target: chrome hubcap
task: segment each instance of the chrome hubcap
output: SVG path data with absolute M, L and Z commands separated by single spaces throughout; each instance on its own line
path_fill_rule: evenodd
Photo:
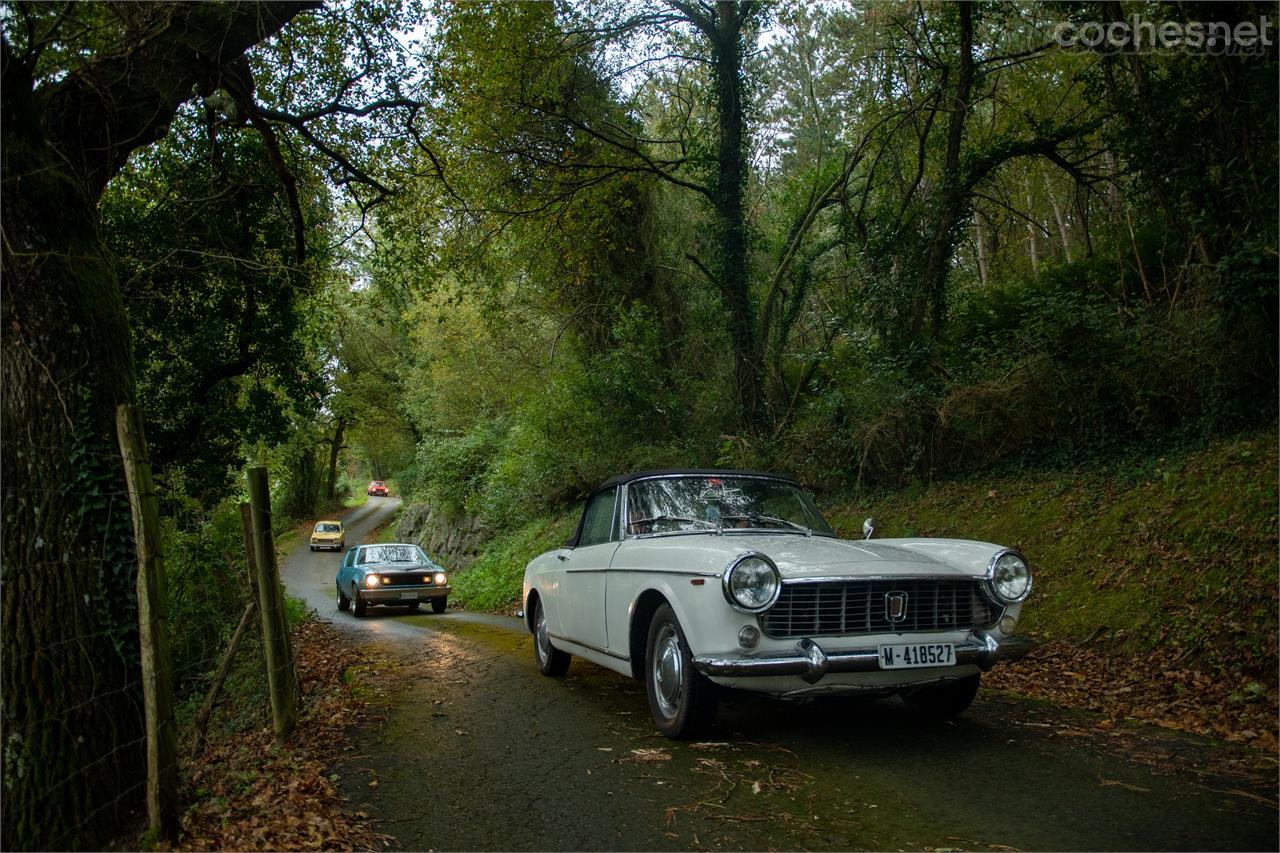
M 544 660 L 548 658 L 550 653 L 547 626 L 544 611 L 539 603 L 536 615 L 535 634 L 535 650 L 540 660 Z
M 682 696 L 683 664 L 678 635 L 673 625 L 663 624 L 654 647 L 654 658 L 651 673 L 651 678 L 657 703 L 664 716 L 673 718 L 678 713 Z

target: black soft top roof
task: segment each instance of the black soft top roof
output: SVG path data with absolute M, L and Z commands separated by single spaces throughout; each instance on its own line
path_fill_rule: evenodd
M 780 480 L 799 485 L 793 478 L 768 472 L 749 470 L 721 469 L 653 469 L 633 472 L 613 477 L 600 484 L 592 493 L 614 486 L 642 479 L 664 476 L 709 476 L 732 477 L 737 476 L 770 478 Z

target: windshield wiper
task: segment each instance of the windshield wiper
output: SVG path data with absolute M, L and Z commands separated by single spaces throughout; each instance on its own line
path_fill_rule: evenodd
M 654 523 L 671 521 L 674 522 L 705 525 L 708 529 L 713 529 L 717 531 L 721 531 L 721 525 L 707 520 L 681 516 L 663 514 L 656 516 L 637 520 L 632 522 L 633 525 L 638 524 L 649 524 L 651 533 L 653 532 L 652 528 Z
M 730 518 L 744 518 L 753 523 L 761 521 L 784 525 L 803 533 L 807 536 L 812 536 L 812 529 L 798 523 L 783 518 L 753 513 L 743 515 L 727 516 Z

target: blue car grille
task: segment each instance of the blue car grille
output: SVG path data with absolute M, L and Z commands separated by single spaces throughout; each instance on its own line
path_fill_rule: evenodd
M 1002 614 L 1002 608 L 989 598 L 978 580 L 966 578 L 909 578 L 797 583 L 784 583 L 776 605 L 760 617 L 762 631 L 771 638 L 789 638 L 820 635 L 854 635 L 884 633 L 946 631 L 992 626 Z M 887 595 L 892 592 L 906 593 L 905 611 L 900 621 L 890 621 Z

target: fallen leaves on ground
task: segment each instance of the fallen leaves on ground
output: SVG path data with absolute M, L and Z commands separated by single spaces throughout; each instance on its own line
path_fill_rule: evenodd
M 1277 706 L 1280 701 L 1275 685 L 1264 687 L 1240 678 L 1216 676 L 1180 664 L 1173 653 L 1159 650 L 1138 655 L 1107 652 L 1061 639 L 1045 643 L 1021 661 L 998 667 L 983 677 L 984 686 L 1003 689 L 1069 706 L 1103 713 L 1112 718 L 1132 718 L 1164 727 L 1218 738 L 1272 752 L 1277 749 Z
M 615 759 L 617 763 L 629 762 L 648 763 L 667 761 L 672 760 L 672 755 L 668 750 L 660 748 L 631 749 L 629 756 Z
M 180 797 L 185 807 L 177 850 L 382 850 L 391 838 L 372 829 L 367 813 L 352 810 L 337 789 L 338 776 L 333 769 L 352 721 L 361 719 L 365 704 L 354 696 L 342 677 L 347 668 L 362 662 L 362 656 L 339 638 L 328 624 L 314 621 L 303 624 L 293 636 L 298 673 L 303 690 L 302 710 L 296 732 L 282 749 L 274 748 L 271 728 L 226 734 L 210 741 L 202 753 L 182 763 Z

